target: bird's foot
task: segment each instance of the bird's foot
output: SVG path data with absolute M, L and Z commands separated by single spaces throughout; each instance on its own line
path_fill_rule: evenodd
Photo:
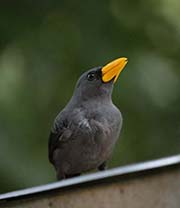
M 78 174 L 66 174 L 62 175 L 62 174 L 58 176 L 57 177 L 58 182 L 60 180 L 62 180 L 75 177 L 82 175 L 80 173 Z
M 76 177 L 82 175 L 79 173 L 77 174 L 71 174 L 65 175 L 66 180 L 67 178 L 71 178 Z
M 103 162 L 99 167 L 98 165 L 98 170 L 101 171 L 103 171 L 107 169 L 107 165 L 106 162 Z

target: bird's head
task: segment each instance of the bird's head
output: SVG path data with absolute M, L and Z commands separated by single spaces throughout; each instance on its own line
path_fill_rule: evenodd
M 109 63 L 103 67 L 97 67 L 93 68 L 82 74 L 77 83 L 75 89 L 74 95 L 79 98 L 85 100 L 90 99 L 95 97 L 98 98 L 102 99 L 103 97 L 107 98 L 111 97 L 113 86 L 113 85 L 117 80 L 121 72 L 127 63 L 127 58 L 122 57 L 124 58 L 119 58 Z

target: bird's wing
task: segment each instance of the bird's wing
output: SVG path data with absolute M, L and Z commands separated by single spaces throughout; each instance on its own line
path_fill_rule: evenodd
M 55 150 L 60 147 L 63 148 L 63 145 L 69 140 L 73 138 L 78 138 L 80 134 L 85 136 L 81 138 L 87 138 L 93 139 L 99 135 L 99 134 L 104 133 L 106 134 L 107 129 L 107 125 L 105 125 L 104 121 L 102 124 L 99 120 L 90 119 L 86 118 L 81 111 L 77 110 L 75 111 L 74 109 L 74 115 L 71 111 L 72 114 L 71 119 L 67 119 L 67 116 L 60 113 L 56 119 L 55 120 L 54 125 L 50 133 L 49 140 L 49 160 L 52 164 L 53 162 L 53 155 Z
M 51 131 L 49 136 L 48 149 L 48 154 L 49 160 L 52 164 L 53 162 L 53 153 L 56 148 L 58 143 L 58 139 L 61 134 L 60 132 L 60 134 L 56 133 L 55 133 Z
M 57 120 L 55 120 L 55 121 L 49 136 L 48 148 L 48 152 L 49 160 L 52 164 L 53 162 L 53 156 L 54 150 L 58 147 L 59 147 L 60 144 L 65 141 L 71 136 L 71 131 L 66 127 L 68 126 L 67 121 L 62 118 L 61 118 Z

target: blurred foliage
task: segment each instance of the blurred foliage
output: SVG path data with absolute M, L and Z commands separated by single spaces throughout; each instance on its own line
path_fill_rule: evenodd
M 50 182 L 55 180 L 55 173 L 47 158 L 47 146 L 49 131 L 55 116 L 60 111 L 70 98 L 77 79 L 81 73 L 92 67 L 104 64 L 120 56 L 125 56 L 129 58 L 129 62 L 115 86 L 113 96 L 114 103 L 119 107 L 123 115 L 124 121 L 121 137 L 116 147 L 110 166 L 112 167 L 180 153 L 180 72 L 179 68 L 180 62 L 180 2 L 176 0 L 167 1 L 143 0 L 108 0 L 99 1 L 65 0 L 13 1 L 1 1 L 0 12 L 0 159 L 0 193 Z

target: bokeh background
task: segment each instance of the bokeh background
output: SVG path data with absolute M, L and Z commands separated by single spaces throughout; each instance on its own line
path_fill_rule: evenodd
M 129 62 L 115 86 L 113 96 L 113 101 L 120 109 L 124 118 L 124 123 L 121 138 L 117 145 L 112 159 L 109 164 L 112 167 L 176 154 L 180 152 L 180 37 L 180 0 L 165 0 L 161 1 L 151 0 L 108 0 L 92 0 L 88 1 L 78 0 L 43 0 L 35 1 L 31 0 L 17 1 L 6 0 L 0 2 L 0 193 L 42 184 L 55 181 L 55 173 L 53 167 L 49 164 L 47 156 L 47 147 L 49 131 L 54 118 L 68 101 L 72 94 L 75 83 L 81 73 L 95 66 L 103 65 L 118 57 L 124 56 L 128 57 Z

